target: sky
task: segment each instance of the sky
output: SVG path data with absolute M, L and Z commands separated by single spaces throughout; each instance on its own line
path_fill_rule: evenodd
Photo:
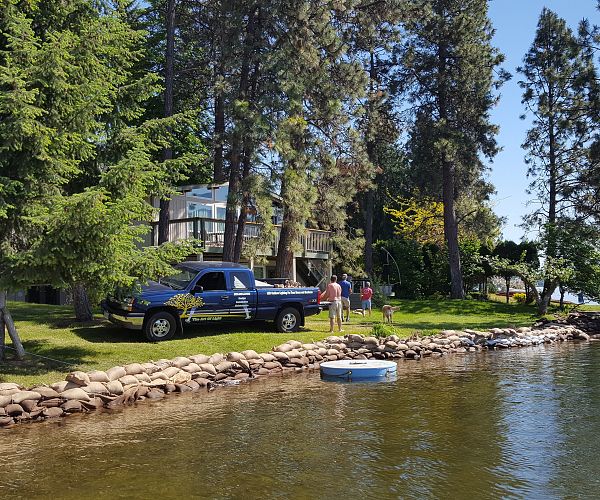
M 499 103 L 492 113 L 492 121 L 500 126 L 500 132 L 497 138 L 499 144 L 503 149 L 495 158 L 492 164 L 489 179 L 496 188 L 497 193 L 492 200 L 494 211 L 499 215 L 507 218 L 503 231 L 503 239 L 519 241 L 524 237 L 534 238 L 535 234 L 527 235 L 521 227 L 522 216 L 533 209 L 526 204 L 533 197 L 525 193 L 529 182 L 526 177 L 526 166 L 524 162 L 524 153 L 520 146 L 524 140 L 528 125 L 527 120 L 523 121 L 518 118 L 523 112 L 521 101 L 522 92 L 518 84 L 520 77 L 516 70 L 533 41 L 540 13 L 545 6 L 555 12 L 575 31 L 580 20 L 586 17 L 593 24 L 600 25 L 600 11 L 596 10 L 597 0 L 491 0 L 489 14 L 495 29 L 494 44 L 505 56 L 504 66 L 514 77 L 500 89 L 501 98 Z

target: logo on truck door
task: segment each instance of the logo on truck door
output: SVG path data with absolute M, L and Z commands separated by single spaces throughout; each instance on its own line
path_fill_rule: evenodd
M 188 293 L 184 294 L 178 294 L 171 297 L 165 304 L 176 308 L 182 311 L 179 316 L 184 319 L 189 310 L 188 322 L 193 316 L 196 309 L 202 307 L 204 303 L 201 297 L 196 297 Z

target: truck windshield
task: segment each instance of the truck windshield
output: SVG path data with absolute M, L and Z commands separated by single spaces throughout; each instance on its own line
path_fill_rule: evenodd
M 160 279 L 159 283 L 166 285 L 174 289 L 179 290 L 185 289 L 189 284 L 197 275 L 197 271 L 183 267 L 175 267 L 179 272 L 171 276 L 165 277 Z

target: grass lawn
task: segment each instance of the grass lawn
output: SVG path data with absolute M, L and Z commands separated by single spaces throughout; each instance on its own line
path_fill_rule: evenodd
M 241 327 L 235 324 L 189 326 L 183 335 L 169 341 L 157 343 L 146 342 L 142 332 L 125 330 L 98 319 L 95 323 L 84 325 L 73 323 L 71 307 L 16 303 L 11 303 L 10 307 L 26 352 L 60 360 L 66 364 L 30 356 L 22 363 L 12 359 L 12 351 L 8 351 L 8 360 L 0 363 L 0 382 L 16 382 L 29 386 L 40 383 L 52 383 L 63 379 L 66 373 L 75 369 L 89 370 L 104 369 L 120 364 L 170 358 L 180 355 L 205 354 L 253 349 L 259 352 L 268 351 L 274 346 L 293 338 L 302 341 L 318 341 L 328 336 L 329 323 L 326 311 L 307 319 L 307 325 L 303 330 L 292 335 L 276 333 L 272 323 L 257 323 Z M 396 301 L 390 302 L 401 307 L 394 315 L 394 326 L 398 335 L 407 337 L 417 332 L 423 335 L 436 333 L 443 329 L 486 328 L 530 325 L 535 320 L 533 307 L 495 302 L 463 301 Z M 368 319 L 353 313 L 349 324 L 344 325 L 345 333 L 370 334 L 373 323 L 381 321 L 381 313 L 373 310 L 373 317 Z M 7 346 L 11 345 L 7 335 Z

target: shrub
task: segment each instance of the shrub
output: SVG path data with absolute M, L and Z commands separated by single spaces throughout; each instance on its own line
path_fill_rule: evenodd
M 374 323 L 371 334 L 375 337 L 379 338 L 383 338 L 387 337 L 391 335 L 397 335 L 397 331 L 393 326 L 381 323 Z
M 521 304 L 525 304 L 527 299 L 526 294 L 522 293 L 515 293 L 513 296 L 513 297 L 517 303 Z

